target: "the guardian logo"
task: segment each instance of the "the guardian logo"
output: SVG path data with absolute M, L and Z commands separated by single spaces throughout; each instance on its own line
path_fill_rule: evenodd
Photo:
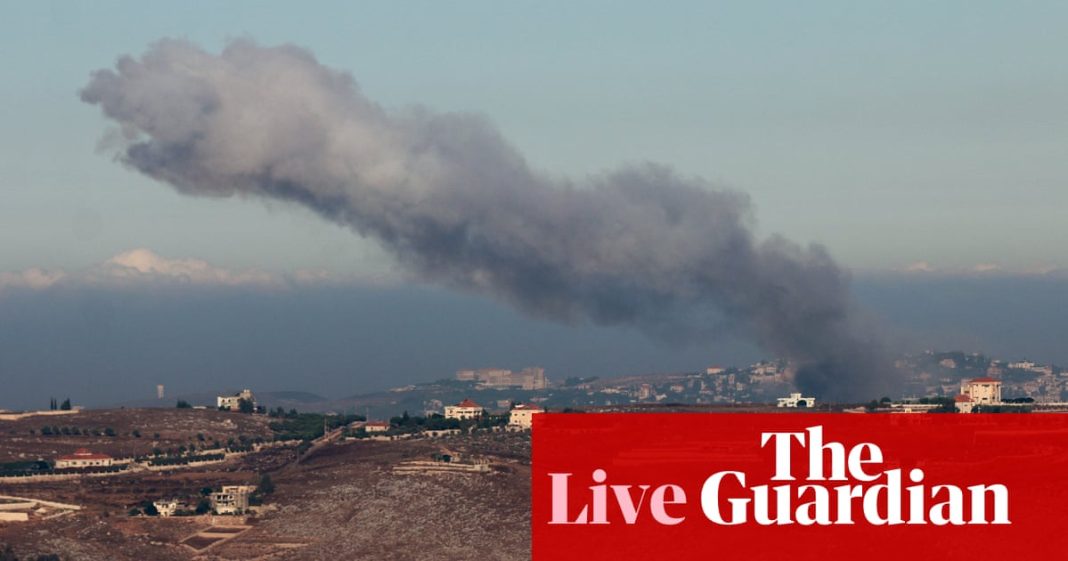
M 930 484 L 923 469 L 883 469 L 884 453 L 875 443 L 863 442 L 848 448 L 840 442 L 824 442 L 823 426 L 813 426 L 799 432 L 761 432 L 759 446 L 774 453 L 774 470 L 769 481 L 780 484 L 747 485 L 747 481 L 768 475 L 729 470 L 712 473 L 692 495 L 681 484 L 609 483 L 606 469 L 593 469 L 585 505 L 568 504 L 572 473 L 547 473 L 551 481 L 551 525 L 590 525 L 635 524 L 645 520 L 672 527 L 685 521 L 689 497 L 699 496 L 701 512 L 710 524 L 732 526 L 754 523 L 763 526 L 783 525 L 820 526 L 866 524 L 877 526 L 894 525 L 1010 525 L 1008 487 L 997 483 L 962 486 L 945 483 Z M 807 471 L 794 474 L 794 454 L 808 452 Z

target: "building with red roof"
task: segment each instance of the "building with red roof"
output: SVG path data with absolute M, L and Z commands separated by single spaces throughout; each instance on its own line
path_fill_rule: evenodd
M 1002 382 L 997 379 L 989 377 L 981 377 L 962 382 L 961 394 L 966 395 L 971 398 L 972 402 L 977 405 L 997 405 L 1002 403 Z
M 112 466 L 114 459 L 110 456 L 105 454 L 95 453 L 85 448 L 81 448 L 76 450 L 73 454 L 58 456 L 55 461 L 55 469 L 61 469 L 74 468 L 97 467 Z
M 961 381 L 961 394 L 955 397 L 954 403 L 958 412 L 969 413 L 979 406 L 986 405 L 1000 405 L 1002 401 L 1002 382 L 996 378 L 988 377 L 982 377 Z
M 965 394 L 961 394 L 954 397 L 954 406 L 958 413 L 971 413 L 975 405 L 971 397 Z
M 468 398 L 466 398 L 458 404 L 445 407 L 445 417 L 460 420 L 480 418 L 484 413 L 484 408 Z
M 532 429 L 533 416 L 544 412 L 544 409 L 539 406 L 530 404 L 517 404 L 511 410 L 509 416 L 509 426 L 524 429 Z

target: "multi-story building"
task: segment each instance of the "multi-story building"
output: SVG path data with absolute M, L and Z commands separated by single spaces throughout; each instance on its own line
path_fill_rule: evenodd
M 219 492 L 212 493 L 211 500 L 213 510 L 218 514 L 242 514 L 248 510 L 250 495 L 256 490 L 256 486 L 244 485 L 238 485 L 236 486 L 223 486 Z
M 982 377 L 966 381 L 961 384 L 961 394 L 969 397 L 974 405 L 1002 404 L 1002 382 L 996 379 L 987 377 Z
M 528 367 L 519 372 L 503 369 L 486 368 L 474 370 L 461 370 L 456 372 L 456 381 L 475 381 L 479 386 L 490 387 L 513 387 L 528 390 L 539 390 L 548 388 L 548 379 L 544 373 L 544 369 L 539 367 Z
M 255 397 L 250 389 L 243 389 L 242 391 L 236 394 L 227 396 L 217 396 L 217 404 L 218 408 L 234 411 L 239 410 L 241 400 L 247 401 L 253 405 L 254 409 L 256 405 Z
M 445 406 L 445 417 L 451 419 L 457 419 L 461 420 L 472 419 L 476 419 L 480 417 L 484 414 L 484 408 L 476 403 L 469 399 L 465 399 L 456 405 Z
M 533 416 L 544 412 L 544 409 L 536 405 L 522 404 L 518 404 L 510 411 L 509 418 L 509 426 L 516 427 L 524 429 L 528 429 L 532 428 Z

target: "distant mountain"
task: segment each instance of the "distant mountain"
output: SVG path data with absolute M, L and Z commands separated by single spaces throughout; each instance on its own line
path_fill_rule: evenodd
M 257 399 L 266 405 L 275 401 L 284 402 L 307 403 L 314 403 L 327 401 L 327 398 L 310 392 L 298 391 L 276 391 L 272 392 L 255 393 Z

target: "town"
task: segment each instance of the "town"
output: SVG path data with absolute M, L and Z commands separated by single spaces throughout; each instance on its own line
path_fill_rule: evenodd
M 344 398 L 302 402 L 300 406 L 321 411 L 369 412 L 379 416 L 391 416 L 405 411 L 427 415 L 443 414 L 446 405 L 470 396 L 491 410 L 502 411 L 514 403 L 531 403 L 554 410 L 619 409 L 650 406 L 741 407 L 818 408 L 825 411 L 862 407 L 869 411 L 882 410 L 897 412 L 943 411 L 986 412 L 1068 409 L 1068 368 L 1025 360 L 1005 361 L 977 353 L 930 351 L 898 357 L 894 364 L 905 383 L 900 396 L 872 395 L 867 403 L 830 403 L 821 395 L 806 395 L 794 385 L 794 369 L 786 360 L 762 360 L 746 366 L 709 366 L 699 371 L 648 374 L 617 377 L 569 376 L 551 380 L 542 368 L 530 367 L 517 372 L 496 368 L 457 371 L 453 377 Z

